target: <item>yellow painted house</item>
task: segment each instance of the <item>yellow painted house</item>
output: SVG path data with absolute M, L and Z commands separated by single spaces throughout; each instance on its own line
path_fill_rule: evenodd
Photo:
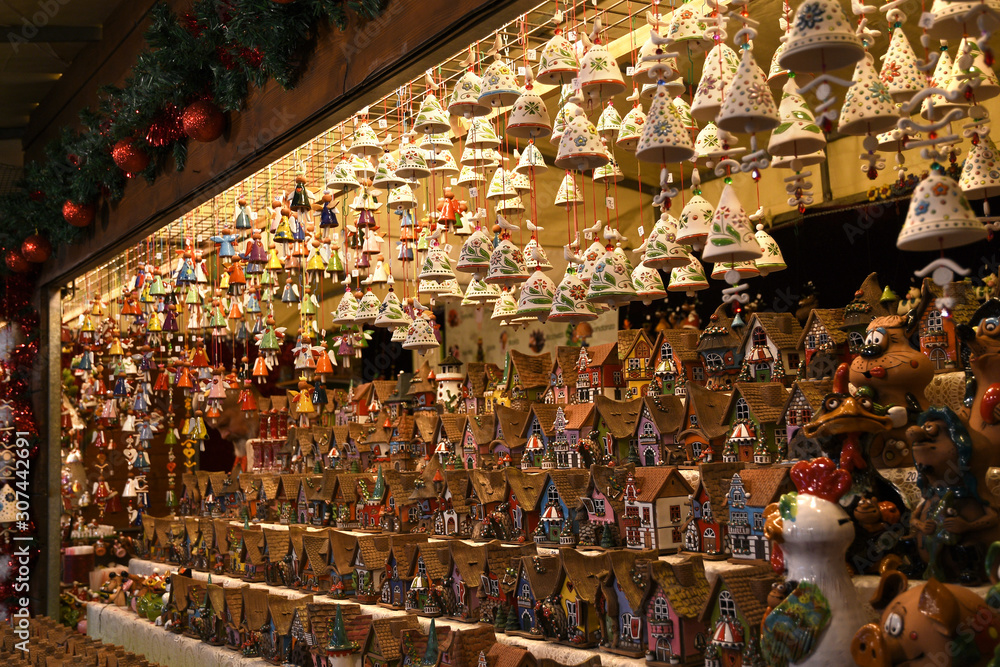
M 627 400 L 645 395 L 648 387 L 654 376 L 655 367 L 651 352 L 652 344 L 647 335 L 643 329 L 618 330 L 618 352 L 622 367 L 622 372 L 626 387 L 623 399 Z
M 601 615 L 597 608 L 597 597 L 600 592 L 600 584 L 608 569 L 604 554 L 589 555 L 571 548 L 564 547 L 560 549 L 563 572 L 563 579 L 560 590 L 560 603 L 567 618 L 567 632 L 569 643 L 581 647 L 595 646 L 600 642 L 601 632 Z

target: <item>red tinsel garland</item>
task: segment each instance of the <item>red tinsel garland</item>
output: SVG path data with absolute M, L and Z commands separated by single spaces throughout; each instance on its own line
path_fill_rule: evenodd
M 39 450 L 39 433 L 30 398 L 29 379 L 39 352 L 40 336 L 40 318 L 30 301 L 35 290 L 32 278 L 11 273 L 3 278 L 3 297 L 0 301 L 0 320 L 19 325 L 26 339 L 14 347 L 8 360 L 0 360 L 0 401 L 5 401 L 10 408 L 13 419 L 13 430 L 0 432 L 0 444 L 4 448 L 16 448 L 17 433 L 26 433 L 29 444 L 29 460 L 35 460 Z M 13 541 L 14 537 L 34 536 L 36 523 L 29 521 L 0 525 L 0 561 L 9 565 L 0 576 L 0 618 L 9 618 L 15 609 L 16 597 L 13 582 L 16 570 L 12 567 L 14 550 L 28 544 L 32 558 L 37 558 L 38 550 L 35 542 Z M 28 485 L 34 481 L 28 477 Z

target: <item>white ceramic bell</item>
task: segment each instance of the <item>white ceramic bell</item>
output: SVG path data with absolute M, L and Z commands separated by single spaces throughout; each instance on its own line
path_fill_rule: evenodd
M 430 134 L 445 133 L 450 130 L 450 123 L 448 115 L 444 110 L 435 94 L 429 90 L 414 120 L 413 130 L 421 134 Z
M 540 94 L 531 86 L 527 86 L 515 102 L 510 113 L 506 129 L 506 135 L 516 138 L 531 139 L 548 136 L 553 131 L 546 106 Z
M 853 77 L 854 84 L 846 91 L 838 122 L 838 129 L 841 133 L 858 136 L 886 131 L 895 126 L 899 117 L 897 108 L 885 85 L 879 79 L 873 64 L 874 58 L 867 52 L 864 57 L 856 64 Z
M 897 26 L 893 30 L 888 49 L 882 57 L 882 67 L 878 77 L 886 87 L 890 96 L 897 102 L 906 102 L 915 94 L 924 88 L 926 84 L 926 78 L 916 66 L 917 58 L 912 46 L 906 36 L 901 27 Z
M 732 186 L 727 183 L 722 192 L 719 203 L 714 212 L 711 227 L 702 256 L 703 261 L 714 263 L 725 262 L 729 263 L 754 260 L 761 256 L 762 252 L 756 241 L 750 222 Z
M 785 48 L 779 60 L 780 67 L 797 72 L 820 72 L 836 70 L 854 64 L 864 56 L 864 49 L 854 27 L 846 18 L 838 0 L 810 0 L 800 4 L 796 10 L 788 32 L 785 37 Z
M 460 250 L 459 257 L 455 270 L 466 273 L 483 273 L 489 269 L 490 258 L 493 248 L 492 241 L 483 229 L 476 229 L 465 241 Z
M 628 111 L 621 122 L 616 141 L 616 145 L 627 151 L 634 152 L 642 136 L 643 129 L 647 118 L 641 106 L 638 104 Z
M 752 49 L 744 47 L 737 71 L 725 90 L 724 100 L 715 122 L 719 128 L 732 133 L 745 133 L 749 134 L 771 130 L 779 126 L 778 111 L 762 70 L 755 61 Z
M 526 268 L 522 251 L 508 239 L 502 239 L 495 247 L 491 253 L 489 271 L 485 279 L 487 284 L 511 285 L 522 282 L 529 276 Z
M 583 202 L 582 195 L 572 172 L 567 172 L 564 176 L 558 189 L 554 202 L 555 206 L 571 207 Z
M 355 129 L 348 152 L 353 155 L 364 156 L 379 156 L 383 151 L 382 146 L 375 132 L 367 122 L 361 122 Z
M 706 289 L 710 286 L 700 261 L 691 254 L 688 264 L 682 267 L 672 269 L 670 275 L 667 288 L 668 292 L 684 292 L 689 295 L 693 296 L 695 292 Z
M 395 171 L 398 167 L 398 163 L 390 152 L 383 152 L 378 161 L 375 174 L 373 178 L 373 186 L 390 189 L 399 187 L 407 183 L 404 179 L 396 175 Z
M 684 126 L 683 121 L 664 85 L 658 85 L 658 91 L 652 102 L 635 151 L 636 160 L 658 164 L 680 162 L 688 159 L 695 153 L 690 132 Z
M 400 326 L 408 325 L 410 320 L 403 310 L 402 304 L 394 291 L 391 288 L 387 293 L 380 306 L 378 314 L 373 323 L 374 326 L 381 328 L 389 328 L 394 329 Z
M 897 248 L 907 251 L 934 251 L 968 244 L 987 239 L 986 227 L 976 217 L 958 183 L 942 173 L 932 170 L 928 176 L 918 184 L 910 198 L 910 205 L 902 228 L 897 239 Z
M 348 289 L 340 301 L 334 314 L 333 323 L 339 325 L 348 325 L 353 323 L 358 309 L 358 301 L 354 294 Z
M 488 115 L 492 112 L 492 107 L 479 102 L 479 98 L 482 87 L 482 79 L 470 69 L 465 72 L 456 84 L 449 102 L 448 111 L 451 116 L 469 118 Z
M 960 187 L 968 199 L 975 200 L 1000 195 L 1000 156 L 994 143 L 988 134 L 980 135 L 977 142 L 973 144 L 964 162 L 959 182 Z
M 662 279 L 658 270 L 639 264 L 633 271 L 631 277 L 636 297 L 646 305 L 650 305 L 655 299 L 660 299 L 666 297 L 667 293 Z
M 538 269 L 533 272 L 522 286 L 517 303 L 517 317 L 533 317 L 543 321 L 547 319 L 552 306 L 556 286 L 553 280 L 546 275 L 542 270 Z
M 715 120 L 721 109 L 724 98 L 725 89 L 733 78 L 739 66 L 740 59 L 732 49 L 725 44 L 721 43 L 714 46 L 706 55 L 701 76 L 691 106 L 692 116 L 697 120 L 705 123 Z
M 608 156 L 593 125 L 587 118 L 580 106 L 571 102 L 566 105 L 567 109 L 567 122 L 564 134 L 560 140 L 557 156 L 554 162 L 555 166 L 561 169 L 573 169 L 579 171 L 588 171 L 608 163 Z
M 501 143 L 489 121 L 481 118 L 474 118 L 470 123 L 465 142 L 466 148 L 478 149 L 493 148 L 498 148 Z
M 529 142 L 520 155 L 518 163 L 514 170 L 519 173 L 528 174 L 533 170 L 536 173 L 548 169 L 541 152 L 533 142 Z
M 608 102 L 598 119 L 596 130 L 601 137 L 609 141 L 613 139 L 620 129 L 622 120 L 621 116 L 615 108 L 612 102 Z
M 353 319 L 352 323 L 367 324 L 372 324 L 377 317 L 381 303 L 376 295 L 369 288 L 358 303 L 358 308 Z
M 695 194 L 688 201 L 682 210 L 678 224 L 676 242 L 682 245 L 690 246 L 696 250 L 701 250 L 709 234 L 714 210 L 710 203 L 699 194 Z
M 556 289 L 548 319 L 552 321 L 569 323 L 597 320 L 598 314 L 593 304 L 586 299 L 587 287 L 573 271 L 569 268 Z
M 440 344 L 436 338 L 433 326 L 430 322 L 422 317 L 416 317 L 408 329 L 406 338 L 401 347 L 405 349 L 422 353 L 438 348 Z
M 568 84 L 578 76 L 580 66 L 574 46 L 564 36 L 561 29 L 557 28 L 552 38 L 546 43 L 541 52 L 536 80 L 544 84 L 553 85 Z
M 779 116 L 780 124 L 772 131 L 768 146 L 768 152 L 773 155 L 804 155 L 825 148 L 826 139 L 806 101 L 799 92 L 795 78 L 789 78 L 785 84 L 779 108 Z
M 454 271 L 451 264 L 451 260 L 443 249 L 439 245 L 428 249 L 427 255 L 422 264 L 418 277 L 419 281 L 427 279 L 440 282 L 455 277 Z
M 763 254 L 753 262 L 762 276 L 783 270 L 787 268 L 780 249 L 773 237 L 764 230 L 763 224 L 756 224 L 755 238 Z
M 491 63 L 483 74 L 479 103 L 495 108 L 503 108 L 511 106 L 521 94 L 513 71 L 498 55 L 495 60 Z
M 407 180 L 425 178 L 430 176 L 430 170 L 427 165 L 424 151 L 418 147 L 412 144 L 407 144 L 400 148 L 400 157 L 399 166 L 396 171 L 396 175 Z

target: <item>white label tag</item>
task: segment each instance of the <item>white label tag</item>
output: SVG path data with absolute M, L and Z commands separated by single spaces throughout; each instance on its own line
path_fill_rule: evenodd
M 633 76 L 634 72 L 634 67 L 632 66 L 628 66 L 626 70 L 626 75 L 630 77 Z
M 529 61 L 537 61 L 537 53 L 536 49 L 529 49 L 526 53 L 526 59 Z
M 451 250 L 452 252 L 453 246 L 450 244 L 444 244 L 443 248 L 446 254 L 450 254 Z
M 581 82 L 579 77 L 576 77 L 572 79 L 572 85 L 573 89 L 577 92 L 581 90 Z
M 644 235 L 644 227 L 641 225 L 640 225 L 637 230 L 638 235 L 641 237 Z
M 478 188 L 474 186 L 473 186 L 469 188 L 469 196 L 472 198 L 477 198 L 478 196 Z
M 353 277 L 357 277 L 360 275 L 358 269 L 353 269 L 351 272 L 351 276 Z
M 457 177 L 453 177 L 450 179 L 450 183 L 452 186 L 457 185 L 458 181 Z
M 255 211 L 251 211 L 249 215 L 250 219 L 254 221 L 258 219 L 258 213 Z
M 157 261 L 161 261 L 162 259 L 162 252 L 156 252 L 155 257 L 155 258 Z
M 615 208 L 615 199 L 612 197 L 607 197 L 606 200 L 606 208 L 609 210 L 614 210 Z
M 594 236 L 594 232 L 588 230 L 584 232 L 584 236 L 585 240 L 589 240 L 587 241 L 593 240 Z
M 380 118 L 378 121 L 378 128 L 383 129 L 387 127 L 387 122 L 385 118 Z
M 577 37 L 576 31 L 568 31 L 567 34 L 567 40 L 572 43 L 572 42 L 576 41 L 576 37 Z
M 918 22 L 919 27 L 924 29 L 928 29 L 932 28 L 934 21 L 934 15 L 931 11 L 922 13 Z
M 517 72 L 518 76 L 524 76 L 525 74 L 525 67 L 521 66 L 517 67 Z
M 166 350 L 165 346 L 161 345 L 159 347 L 159 351 L 163 354 Z

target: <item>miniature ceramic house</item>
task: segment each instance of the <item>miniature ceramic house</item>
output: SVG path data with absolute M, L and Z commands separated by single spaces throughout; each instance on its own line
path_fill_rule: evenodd
M 487 620 L 502 628 L 505 626 L 506 616 L 511 607 L 516 581 L 516 574 L 513 569 L 513 563 L 522 556 L 537 554 L 534 543 L 517 546 L 504 546 L 496 541 L 486 544 L 486 559 L 482 574 L 479 592 L 480 602 L 480 620 Z
M 419 544 L 427 542 L 427 535 L 393 535 L 389 537 L 389 552 L 384 564 L 386 571 L 386 578 L 382 586 L 378 604 L 393 609 L 404 609 L 408 593 L 412 580 L 407 574 L 409 565 L 413 560 L 413 555 Z
M 306 605 L 312 602 L 312 596 L 294 599 L 290 599 L 271 594 L 268 598 L 268 615 L 262 630 L 260 640 L 260 656 L 271 663 L 279 665 L 292 660 L 292 655 L 301 642 L 304 646 L 304 626 L 308 621 L 302 617 L 306 610 Z M 298 619 L 296 635 L 300 635 L 302 639 L 293 635 L 293 622 Z M 301 605 L 302 615 L 298 613 Z
M 439 642 L 440 654 L 440 664 L 452 667 L 478 667 L 480 656 L 491 649 L 496 643 L 496 635 L 493 627 L 483 625 L 469 628 L 454 628 Z
M 463 363 L 450 354 L 439 363 L 439 371 L 436 376 L 438 385 L 436 401 L 445 407 L 445 411 L 449 413 L 458 412 L 458 405 L 463 402 L 461 385 L 465 376 L 462 371 Z
M 626 478 L 635 470 L 631 465 L 612 468 L 595 464 L 591 466 L 589 484 L 586 495 L 581 501 L 588 513 L 588 521 L 580 528 L 579 541 L 580 546 L 600 546 L 604 548 L 611 548 L 621 546 L 621 525 L 625 508 L 624 495 Z
M 515 614 L 518 627 L 511 629 L 509 622 L 506 633 L 535 639 L 543 639 L 541 627 L 538 622 L 538 613 L 541 609 L 541 603 L 555 595 L 557 588 L 561 581 L 561 562 L 557 556 L 525 556 L 516 564 L 518 569 L 517 582 L 514 592 L 514 604 L 510 613 Z
M 575 546 L 579 530 L 579 522 L 576 514 L 582 507 L 581 498 L 585 496 L 589 480 L 589 470 L 550 470 L 540 500 L 541 506 L 538 525 L 532 535 L 535 542 L 542 544 L 559 544 L 565 546 Z
M 379 600 L 386 578 L 386 565 L 389 554 L 389 547 L 388 536 L 365 535 L 357 537 L 357 547 L 352 565 L 355 573 L 355 599 L 362 604 L 372 604 Z
M 796 375 L 801 358 L 798 344 L 802 334 L 802 328 L 792 313 L 776 313 L 754 312 L 743 332 L 739 353 L 742 358 L 742 366 L 739 379 L 745 382 L 781 382 L 787 385 Z
M 699 464 L 699 483 L 692 496 L 692 511 L 684 527 L 684 550 L 688 552 L 700 553 L 711 559 L 724 558 L 728 552 L 729 544 L 727 529 L 728 525 L 727 496 L 732 476 L 744 468 L 744 463 L 715 462 Z
M 968 366 L 968 352 L 956 332 L 957 324 L 969 321 L 979 304 L 974 295 L 971 283 L 967 281 L 953 282 L 946 286 L 949 294 L 956 302 L 946 312 L 939 309 L 935 303 L 936 299 L 944 296 L 944 291 L 929 278 L 925 278 L 923 283 L 935 298 L 919 315 L 919 325 L 917 331 L 920 351 L 930 358 L 936 372 L 941 373 L 961 370 Z
M 244 580 L 252 582 L 260 582 L 265 580 L 268 562 L 264 549 L 264 534 L 260 528 L 243 527 L 242 540 L 245 556 L 245 568 L 243 574 Z
M 563 409 L 566 420 L 564 430 L 565 442 L 557 438 L 555 448 L 557 468 L 577 468 L 586 467 L 594 461 L 588 461 L 587 458 L 593 458 L 593 451 L 581 451 L 581 441 L 589 436 L 593 428 L 595 417 L 595 407 L 593 403 L 569 404 Z
M 441 645 L 453 633 L 449 626 L 437 626 L 433 618 L 430 627 L 426 633 L 421 629 L 404 629 L 400 634 L 401 667 L 415 667 L 425 665 L 436 667 L 441 664 Z
M 679 562 L 653 561 L 650 567 L 650 580 L 643 603 L 644 616 L 647 622 L 647 632 L 646 663 L 652 665 L 702 665 L 705 640 L 705 627 L 699 618 L 708 598 L 709 586 L 701 556 L 690 556 Z
M 704 387 L 706 380 L 703 358 L 698 354 L 698 334 L 697 330 L 677 329 L 665 329 L 658 334 L 654 343 L 650 360 L 659 391 L 661 394 L 682 396 L 686 394 L 688 385 L 693 383 Z
M 466 469 L 482 468 L 482 456 L 491 454 L 489 449 L 496 427 L 494 414 L 477 414 L 469 416 L 461 441 L 461 450 Z
M 244 585 L 236 587 L 226 587 L 223 592 L 224 604 L 223 620 L 224 624 L 224 642 L 226 647 L 232 649 L 239 649 L 241 642 L 240 626 L 243 619 L 243 589 L 248 587 Z
M 493 440 L 490 445 L 490 452 L 493 456 L 495 461 L 499 461 L 501 457 L 506 457 L 510 465 L 519 465 L 526 441 L 521 435 L 528 417 L 528 412 L 513 409 L 499 404 L 495 410 L 496 417 L 495 422 L 496 428 Z
M 556 459 L 554 449 L 556 432 L 555 428 L 556 406 L 542 403 L 534 403 L 530 407 L 523 429 L 519 435 L 525 441 L 524 452 L 521 459 L 521 468 L 551 468 L 556 467 Z
M 471 469 L 476 467 L 478 448 L 466 453 L 463 440 L 467 428 L 468 416 L 461 414 L 441 414 L 440 419 L 440 438 L 446 440 L 452 444 L 456 458 L 455 465 L 450 467 L 456 469 L 460 468 Z
M 657 553 L 652 551 L 627 551 L 618 550 L 607 553 L 607 573 L 601 584 L 605 607 L 605 615 L 601 648 L 612 653 L 634 657 L 645 656 L 647 641 L 647 623 L 642 611 L 644 595 L 650 584 L 650 564 L 657 559 Z
M 686 460 L 686 456 L 675 446 L 677 434 L 682 430 L 684 422 L 684 405 L 681 396 L 663 395 L 645 395 L 639 418 L 636 425 L 637 452 L 640 466 L 655 466 L 664 463 L 678 464 Z
M 469 499 L 469 506 L 470 518 L 474 523 L 473 538 L 484 540 L 492 539 L 494 532 L 488 519 L 506 499 L 508 495 L 506 476 L 502 470 L 495 470 L 487 471 L 478 469 L 469 472 L 472 493 Z
M 371 621 L 371 616 L 362 614 L 360 606 L 352 604 L 311 603 L 307 607 L 311 639 L 309 648 L 311 656 L 310 667 L 362 667 L 361 647 Z
M 581 348 L 577 363 L 577 401 L 584 403 L 593 403 L 598 396 L 621 400 L 624 386 L 621 363 L 618 357 L 618 343 L 606 343 L 585 348 Z
M 597 440 L 607 454 L 621 464 L 627 462 L 639 464 L 639 458 L 635 432 L 643 404 L 643 396 L 626 401 L 617 401 L 599 395 L 595 400 L 595 415 L 594 430 L 597 434 Z
M 601 615 L 597 607 L 597 599 L 601 581 L 607 571 L 607 567 L 604 554 L 590 556 L 570 548 L 560 548 L 560 556 L 562 563 L 563 580 L 558 592 L 559 596 L 558 604 L 565 615 L 565 634 L 559 633 L 556 637 L 558 641 L 581 647 L 595 646 L 599 643 L 601 635 Z M 543 623 L 543 632 L 548 638 L 549 632 Z
M 525 412 L 530 404 L 540 400 L 543 393 L 548 386 L 552 363 L 551 354 L 529 355 L 511 349 L 507 354 L 503 371 L 503 376 L 499 389 L 499 403 Z
M 407 576 L 411 578 L 405 601 L 405 609 L 423 616 L 433 617 L 442 615 L 446 604 L 443 593 L 444 583 L 453 567 L 450 550 L 439 543 L 429 542 L 415 545 L 410 562 L 407 566 Z
M 760 624 L 766 610 L 765 601 L 771 585 L 777 578 L 768 566 L 756 566 L 720 572 L 711 585 L 700 619 L 708 630 L 708 640 L 704 655 L 705 667 L 727 665 L 741 666 L 754 664 L 760 660 L 759 640 Z
M 524 472 L 515 468 L 508 468 L 506 471 L 509 493 L 506 504 L 509 518 L 495 522 L 494 527 L 495 538 L 508 542 L 522 542 L 529 541 L 537 528 L 541 509 L 540 504 L 542 493 L 545 489 L 548 478 L 545 472 Z
M 356 577 L 354 568 L 355 556 L 358 546 L 358 538 L 346 532 L 330 529 L 328 535 L 330 544 L 329 563 L 329 571 L 330 585 L 328 591 L 329 596 L 336 599 L 344 599 L 355 596 Z
M 740 371 L 742 360 L 740 353 L 740 331 L 733 331 L 734 320 L 726 314 L 725 305 L 721 305 L 715 312 L 699 336 L 697 350 L 702 359 L 706 376 L 706 387 L 715 390 L 727 390 L 735 380 Z
M 724 414 L 730 398 L 730 393 L 710 390 L 693 384 L 689 389 L 685 401 L 685 410 L 684 423 L 677 439 L 684 448 L 688 461 L 696 463 L 706 461 L 721 460 L 721 453 L 729 428 L 728 423 L 724 422 Z
M 329 591 L 331 584 L 330 567 L 329 563 L 330 557 L 329 553 L 331 546 L 328 531 L 318 531 L 318 534 L 310 532 L 303 534 L 303 556 L 298 565 L 298 578 L 304 590 L 317 593 L 325 593 Z
M 365 664 L 369 664 L 373 667 L 401 667 L 402 658 L 400 636 L 403 630 L 412 630 L 420 628 L 416 615 L 399 617 L 381 618 L 373 620 L 363 646 L 362 653 Z
M 257 547 L 252 544 L 256 542 L 253 535 L 244 535 L 245 541 L 249 537 L 253 538 L 248 542 L 248 571 L 251 566 L 256 570 L 260 570 L 264 577 L 264 581 L 273 586 L 286 586 L 291 584 L 293 577 L 291 570 L 290 538 L 289 531 L 263 527 L 262 532 L 264 540 L 259 549 L 261 555 L 257 555 Z
M 691 487 L 676 468 L 656 467 L 652 468 L 638 468 L 626 479 L 623 497 L 624 509 L 622 520 L 626 546 L 631 549 L 649 549 L 664 553 L 675 552 L 682 547 L 683 540 L 682 531 L 690 512 Z
M 269 612 L 268 599 L 270 595 L 266 589 L 247 586 L 242 589 L 243 595 L 242 609 L 243 615 L 240 627 L 240 648 L 243 655 L 248 657 L 261 655 L 261 645 L 263 635 L 267 628 Z
M 573 346 L 558 346 L 554 360 L 548 386 L 541 399 L 546 403 L 564 405 L 576 402 L 578 397 L 577 391 L 578 365 L 580 348 Z
M 655 367 L 652 363 L 652 344 L 644 329 L 627 329 L 618 331 L 618 352 L 622 368 L 625 390 L 623 396 L 626 400 L 646 394 L 648 386 L 653 378 L 653 372 Z
M 362 527 L 362 523 L 366 516 L 360 511 L 364 506 L 363 498 L 360 494 L 361 489 L 370 489 L 374 487 L 375 479 L 370 473 L 342 473 L 337 475 L 331 500 L 331 517 L 333 522 L 338 528 L 351 529 Z
M 443 593 L 448 599 L 445 604 L 445 613 L 448 618 L 468 622 L 477 622 L 480 617 L 479 609 L 480 599 L 478 594 L 486 564 L 486 545 L 477 546 L 463 542 L 450 542 L 452 570 L 446 578 L 447 589 Z
M 733 475 L 727 496 L 727 502 L 729 515 L 728 530 L 730 542 L 730 552 L 734 560 L 754 560 L 769 561 L 771 554 L 771 543 L 764 535 L 764 510 L 769 504 L 777 502 L 784 493 L 794 490 L 789 474 L 789 466 L 765 466 L 767 467 L 745 468 Z
M 787 459 L 794 460 L 819 456 L 821 450 L 800 431 L 801 427 L 810 421 L 820 410 L 826 395 L 832 391 L 832 379 L 822 380 L 798 380 L 792 386 L 786 403 L 783 408 L 778 427 L 784 430 L 785 439 L 788 443 Z
M 729 426 L 722 454 L 722 461 L 739 461 L 764 465 L 784 460 L 787 455 L 786 432 L 777 425 L 783 416 L 782 409 L 787 400 L 789 393 L 782 384 L 775 382 L 748 383 L 738 382 L 735 386 L 726 409 L 724 420 Z
M 804 354 L 803 358 L 805 374 L 803 379 L 813 379 L 832 378 L 839 363 L 850 362 L 851 352 L 848 341 L 848 335 L 844 328 L 844 308 L 836 309 L 814 309 L 810 310 L 797 346 Z
M 465 396 L 466 414 L 473 415 L 479 415 L 487 412 L 485 394 L 487 383 L 487 364 L 483 362 L 470 362 L 467 366 L 465 380 L 463 386 L 463 395 Z

